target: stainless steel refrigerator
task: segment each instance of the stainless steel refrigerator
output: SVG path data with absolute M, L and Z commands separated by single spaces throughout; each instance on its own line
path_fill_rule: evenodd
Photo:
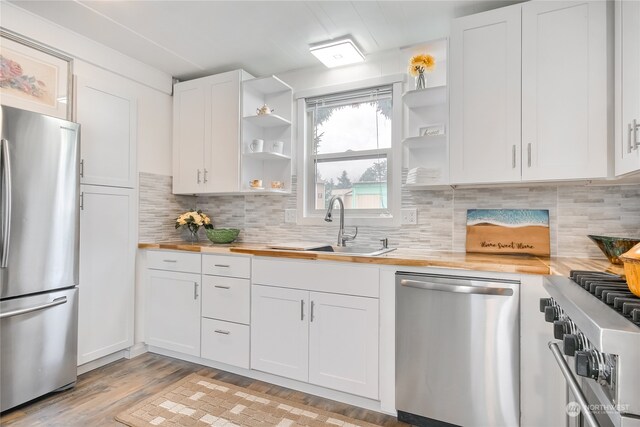
M 77 318 L 79 223 L 79 124 L 14 108 L 1 106 L 0 195 L 0 411 L 6 410 L 57 389 L 75 384 L 77 373 Z

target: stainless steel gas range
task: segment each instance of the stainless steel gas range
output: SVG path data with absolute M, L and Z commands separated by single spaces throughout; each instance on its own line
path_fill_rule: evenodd
M 600 272 L 572 271 L 569 278 L 555 276 L 546 278 L 544 286 L 551 297 L 540 300 L 540 310 L 545 314 L 545 320 L 553 324 L 554 337 L 559 341 L 550 341 L 549 346 L 568 385 L 567 413 L 569 426 L 613 427 L 640 427 L 640 299 L 630 293 L 624 280 L 619 276 Z

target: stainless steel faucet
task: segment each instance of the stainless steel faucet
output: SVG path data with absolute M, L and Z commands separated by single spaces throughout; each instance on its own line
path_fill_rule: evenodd
M 324 220 L 328 222 L 332 222 L 332 214 L 335 201 L 338 201 L 340 208 L 340 225 L 338 235 L 338 239 L 337 246 L 346 246 L 346 242 L 354 240 L 356 237 L 358 232 L 358 228 L 356 226 L 354 235 L 349 235 L 344 232 L 344 205 L 342 200 L 338 195 L 331 197 L 329 204 Z

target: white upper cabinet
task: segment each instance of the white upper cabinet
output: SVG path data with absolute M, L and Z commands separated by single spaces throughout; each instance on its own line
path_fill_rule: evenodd
M 606 1 L 574 1 L 560 2 L 532 1 L 454 20 L 451 38 L 451 160 L 452 184 L 607 178 L 610 172 L 609 129 L 610 80 L 607 45 L 608 36 L 607 5 Z
M 107 81 L 103 79 L 94 81 L 79 76 L 77 84 L 77 96 L 76 119 L 81 125 L 81 184 L 87 184 L 134 188 L 136 180 L 137 101 L 135 97 L 123 90 L 121 85 L 115 80 Z
M 616 32 L 615 38 L 616 50 L 615 58 L 616 68 L 616 97 L 615 108 L 616 112 L 615 127 L 615 172 L 617 176 L 640 170 L 640 1 L 624 1 L 616 1 L 615 6 Z
M 520 181 L 521 95 L 521 7 L 516 5 L 453 20 L 450 45 L 450 146 L 452 183 L 474 183 Z
M 549 180 L 606 178 L 608 174 L 608 93 L 607 29 L 606 6 L 605 1 L 561 2 L 534 1 L 522 4 L 522 180 Z
M 197 193 L 202 187 L 202 174 L 204 167 L 204 155 L 206 119 L 205 108 L 205 92 L 202 87 L 204 83 L 199 80 L 195 80 L 177 84 L 174 87 L 173 162 L 173 193 Z
M 244 72 L 239 70 L 229 72 L 179 83 L 174 86 L 173 173 L 174 171 L 173 192 L 177 194 L 220 193 L 237 192 L 239 188 L 240 168 L 240 148 L 241 82 Z

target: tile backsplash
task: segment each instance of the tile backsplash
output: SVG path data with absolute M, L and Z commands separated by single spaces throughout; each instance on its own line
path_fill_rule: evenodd
M 398 227 L 359 227 L 358 243 L 379 245 L 378 240 L 387 237 L 391 246 L 429 251 L 465 251 L 466 211 L 472 208 L 548 209 L 550 214 L 551 251 L 554 256 L 603 257 L 599 250 L 586 236 L 591 233 L 618 236 L 640 236 L 640 185 L 595 186 L 575 185 L 539 185 L 535 186 L 451 189 L 436 191 L 402 191 L 402 208 L 416 208 L 418 212 L 418 224 Z M 296 209 L 295 179 L 292 194 L 287 196 L 250 194 L 242 196 L 175 196 L 171 194 L 171 177 L 140 172 L 140 212 L 139 241 L 144 242 L 175 240 L 183 237 L 180 231 L 174 229 L 173 221 L 178 214 L 195 206 L 211 216 L 216 227 L 241 228 L 240 241 L 260 243 L 303 240 L 310 241 L 333 241 L 337 233 L 337 223 L 318 226 L 302 226 L 284 222 L 285 209 Z

